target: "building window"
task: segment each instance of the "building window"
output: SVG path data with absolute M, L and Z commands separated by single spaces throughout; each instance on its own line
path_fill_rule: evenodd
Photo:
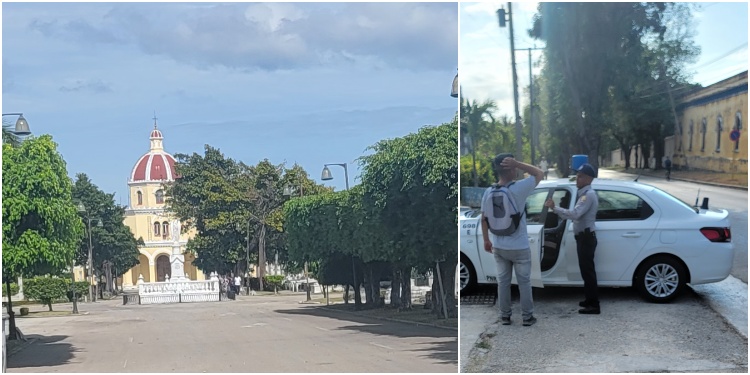
M 707 119 L 703 118 L 700 131 L 701 133 L 701 152 L 705 152 L 705 143 L 707 127 Z
M 689 130 L 689 147 L 688 151 L 692 151 L 693 138 L 694 130 L 694 125 L 693 120 L 690 121 Z
M 165 238 L 169 236 L 169 225 L 167 221 L 166 221 L 162 223 L 162 227 L 163 229 L 162 231 L 163 235 Z
M 155 194 L 156 198 L 156 203 L 159 204 L 163 204 L 164 202 L 163 192 L 162 190 L 158 190 Z
M 159 222 L 155 222 L 154 225 L 154 234 L 155 236 L 159 236 L 160 234 L 160 227 L 161 227 Z
M 137 205 L 143 205 L 143 200 L 142 202 L 143 195 L 141 191 L 138 191 L 137 194 Z
M 736 130 L 741 132 L 742 128 L 741 112 L 737 111 L 735 118 L 735 124 L 733 130 Z M 734 152 L 739 152 L 739 150 L 740 140 L 738 139 L 735 143 L 734 148 Z
M 723 120 L 721 115 L 719 115 L 717 119 L 717 124 L 716 129 L 717 135 L 716 144 L 716 148 L 715 152 L 720 152 L 721 140 L 721 135 L 723 128 Z

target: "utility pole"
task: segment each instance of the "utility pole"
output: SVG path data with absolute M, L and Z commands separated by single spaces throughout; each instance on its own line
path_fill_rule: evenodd
M 515 120 L 516 136 L 516 146 L 515 159 L 521 161 L 523 160 L 522 149 L 522 130 L 520 121 L 519 100 L 517 81 L 517 77 L 515 57 L 514 36 L 512 16 L 512 2 L 507 2 L 508 9 L 507 13 L 510 32 L 510 46 L 512 70 L 513 87 L 514 97 Z M 497 11 L 500 27 L 505 27 L 505 18 L 506 12 L 502 8 Z

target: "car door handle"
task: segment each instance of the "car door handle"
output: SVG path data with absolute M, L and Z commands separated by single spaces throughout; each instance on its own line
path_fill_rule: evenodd
M 622 234 L 622 237 L 631 238 L 637 238 L 641 237 L 641 234 L 636 232 L 629 232 Z

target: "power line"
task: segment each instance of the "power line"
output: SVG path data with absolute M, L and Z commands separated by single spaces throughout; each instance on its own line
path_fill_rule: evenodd
M 698 66 L 692 67 L 692 69 L 696 69 L 704 67 L 712 64 L 744 48 L 746 49 L 748 45 L 747 41 L 738 46 L 710 61 Z

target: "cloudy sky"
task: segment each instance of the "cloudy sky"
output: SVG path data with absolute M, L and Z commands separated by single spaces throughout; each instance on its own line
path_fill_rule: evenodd
M 509 32 L 508 28 L 499 28 L 496 10 L 502 6 L 507 9 L 506 2 L 493 1 L 481 3 L 465 2 L 460 3 L 460 57 L 461 87 L 464 97 L 481 101 L 491 99 L 498 103 L 499 113 L 514 117 Z M 702 50 L 700 58 L 688 68 L 694 73 L 693 82 L 708 85 L 748 70 L 748 4 L 744 2 L 731 3 L 699 3 L 701 9 L 693 11 L 694 40 Z M 542 48 L 545 44 L 528 36 L 527 30 L 531 28 L 533 17 L 537 9 L 538 2 L 513 2 L 515 49 Z M 524 90 L 529 86 L 528 51 L 516 52 L 516 59 L 521 109 L 528 104 L 528 93 Z M 532 51 L 533 75 L 539 74 L 541 68 L 536 64 L 544 51 Z
M 70 176 L 83 171 L 106 192 L 116 192 L 116 201 L 127 205 L 127 179 L 137 159 L 147 151 L 155 111 L 168 153 L 202 153 L 204 143 L 219 148 L 227 156 L 252 165 L 265 158 L 275 163 L 299 163 L 318 181 L 324 163 L 349 163 L 350 184 L 359 184 L 356 159 L 378 140 L 407 135 L 424 126 L 452 121 L 458 102 L 448 94 L 458 63 L 458 6 L 454 3 L 86 3 L 2 3 L 2 112 L 23 112 L 34 134 L 51 134 L 68 164 Z M 334 180 L 326 183 L 341 191 L 344 187 L 343 168 L 333 167 Z

